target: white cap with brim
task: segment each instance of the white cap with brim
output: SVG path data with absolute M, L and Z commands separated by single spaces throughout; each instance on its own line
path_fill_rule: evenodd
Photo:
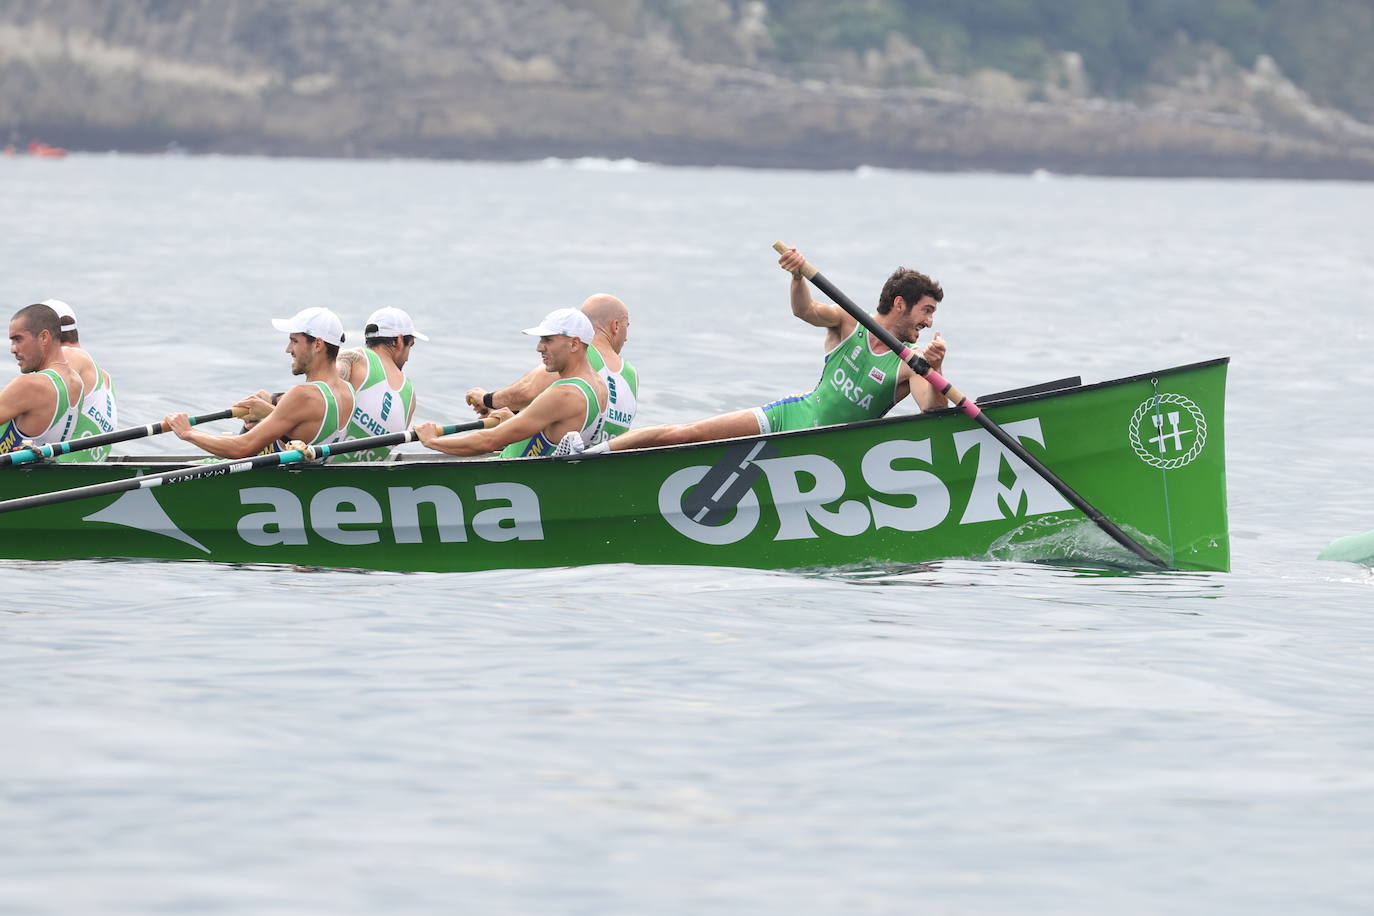
M 64 331 L 77 329 L 77 320 L 73 308 L 64 301 L 57 299 L 45 299 L 40 304 L 49 306 L 57 313 L 60 325 Z
M 522 333 L 533 336 L 552 336 L 563 335 L 580 339 L 585 344 L 590 345 L 595 332 L 591 322 L 583 312 L 572 308 L 561 308 L 551 312 L 535 327 L 524 329 Z
M 342 322 L 335 313 L 325 307 L 313 307 L 305 309 L 286 319 L 272 319 L 272 324 L 275 329 L 288 334 L 299 333 L 322 339 L 327 343 L 337 346 L 342 346 L 345 337 Z
M 397 307 L 384 307 L 375 311 L 367 320 L 365 327 L 365 337 L 380 337 L 385 338 L 411 336 L 427 342 L 430 338 L 416 330 L 413 321 L 407 312 Z

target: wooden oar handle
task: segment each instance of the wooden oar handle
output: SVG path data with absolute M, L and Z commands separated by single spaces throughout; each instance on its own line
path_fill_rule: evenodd
M 801 270 L 802 275 L 808 279 L 812 279 L 819 270 L 807 261 L 803 260 L 803 264 Z M 776 241 L 773 244 L 774 249 L 781 254 L 786 254 L 794 248 L 781 241 Z

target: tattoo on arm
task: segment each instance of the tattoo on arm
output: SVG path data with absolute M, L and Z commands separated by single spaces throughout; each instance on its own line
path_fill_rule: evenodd
M 339 353 L 336 362 L 337 373 L 342 381 L 351 381 L 352 368 L 362 360 L 362 354 L 355 350 L 350 350 Z

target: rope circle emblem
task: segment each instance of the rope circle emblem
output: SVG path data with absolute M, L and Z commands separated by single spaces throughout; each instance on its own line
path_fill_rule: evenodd
M 1200 454 L 1206 443 L 1207 435 L 1207 422 L 1202 410 L 1190 399 L 1179 394 L 1167 393 L 1156 395 L 1145 401 L 1135 410 L 1129 425 L 1130 442 L 1137 455 L 1147 464 L 1166 470 L 1180 468 L 1192 462 Z M 1149 445 L 1142 442 L 1140 428 L 1148 416 L 1158 435 L 1146 439 Z M 1181 410 L 1167 410 L 1169 404 L 1185 409 L 1193 424 L 1193 429 L 1182 429 Z M 1180 455 L 1184 435 L 1193 435 L 1192 446 Z M 1166 457 L 1172 451 L 1173 457 Z

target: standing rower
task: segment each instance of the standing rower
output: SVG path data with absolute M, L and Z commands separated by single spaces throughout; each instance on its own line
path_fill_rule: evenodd
M 537 347 L 545 370 L 555 379 L 517 416 L 505 407 L 490 412 L 503 421 L 496 427 L 466 434 L 441 436 L 437 423 L 422 423 L 415 428 L 419 439 L 425 446 L 451 455 L 470 456 L 501 449 L 501 457 L 547 457 L 567 449 L 576 452 L 599 435 L 604 422 L 608 395 L 607 386 L 587 360 L 587 345 L 594 333 L 590 319 L 580 311 L 566 307 L 549 313 L 540 324 L 522 332 L 540 338 Z
M 68 440 L 74 433 L 82 391 L 82 378 L 69 364 L 60 342 L 60 323 L 56 311 L 46 304 L 31 304 L 15 313 L 9 325 L 10 352 L 15 356 L 22 374 L 0 389 L 0 454 L 27 447 L 51 444 Z
M 186 413 L 169 414 L 162 422 L 182 439 L 223 458 L 240 458 L 293 448 L 295 442 L 311 445 L 333 443 L 345 438 L 346 425 L 354 406 L 354 394 L 350 384 L 339 377 L 335 362 L 344 337 L 342 322 L 331 310 L 317 307 L 303 310 L 289 319 L 272 319 L 273 327 L 289 335 L 286 351 L 292 358 L 292 374 L 306 376 L 306 383 L 288 389 L 274 406 L 264 390 L 233 405 L 244 410 L 253 425 L 238 435 L 214 435 L 192 427 Z
M 340 351 L 337 362 L 339 376 L 351 384 L 356 394 L 355 406 L 348 425 L 347 438 L 354 439 L 405 431 L 409 427 L 416 405 L 413 385 L 403 372 L 416 339 L 428 341 L 429 337 L 417 331 L 409 314 L 397 307 L 384 307 L 374 312 L 368 319 L 364 329 L 365 347 Z M 390 446 L 342 454 L 334 461 L 384 461 L 391 452 Z
M 73 434 L 73 438 L 85 438 L 114 431 L 117 427 L 117 414 L 114 383 L 107 371 L 97 365 L 92 357 L 80 344 L 77 318 L 72 307 L 62 300 L 48 299 L 41 303 L 49 306 L 58 314 L 60 326 L 60 339 L 65 357 L 74 370 L 80 375 L 84 389 Z M 106 460 L 112 448 L 111 444 L 95 448 L 80 450 L 56 457 L 58 462 L 94 462 Z
M 630 362 L 620 355 L 627 340 L 630 321 L 627 308 L 621 300 L 609 294 L 594 294 L 582 303 L 580 310 L 592 324 L 594 335 L 587 349 L 588 362 L 608 386 L 608 399 L 603 435 L 597 441 L 625 433 L 632 424 L 637 410 L 638 374 Z M 494 408 L 508 408 L 514 411 L 524 410 L 555 378 L 540 364 L 506 387 L 489 392 L 481 388 L 469 389 L 467 399 L 479 416 L 485 416 Z

